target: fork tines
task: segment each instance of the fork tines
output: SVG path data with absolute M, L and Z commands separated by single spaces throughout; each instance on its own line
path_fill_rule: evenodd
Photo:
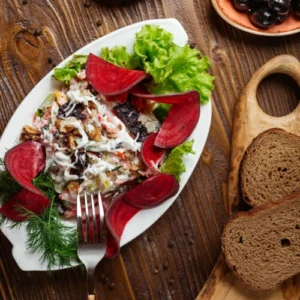
M 78 239 L 79 243 L 92 244 L 97 244 L 102 243 L 106 241 L 106 233 L 104 215 L 104 210 L 101 195 L 99 191 L 97 197 L 92 194 L 87 194 L 85 191 L 83 197 L 78 193 L 77 200 L 77 221 Z M 82 197 L 83 199 L 84 206 L 82 206 Z

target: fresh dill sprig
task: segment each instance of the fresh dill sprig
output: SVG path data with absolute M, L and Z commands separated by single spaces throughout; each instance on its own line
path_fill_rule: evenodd
M 57 198 L 57 194 L 54 187 L 54 182 L 49 172 L 47 172 L 38 174 L 33 180 L 33 184 L 46 195 L 51 202 L 50 206 L 40 216 L 36 215 L 29 211 L 26 212 L 27 221 L 26 230 L 28 235 L 27 246 L 31 253 L 41 253 L 41 262 L 47 262 L 47 266 L 49 271 L 56 265 L 60 266 L 70 266 L 73 259 L 78 261 L 77 250 L 77 230 L 73 227 L 66 226 L 62 221 L 58 211 L 58 206 L 56 202 Z
M 53 266 L 70 266 L 72 260 L 78 260 L 77 253 L 77 232 L 76 228 L 65 225 L 62 221 L 59 215 L 56 204 L 45 210 L 43 214 L 39 216 L 29 211 L 24 211 L 24 215 L 28 218 L 26 228 L 28 236 L 26 243 L 27 247 L 31 253 L 37 253 L 41 254 L 41 263 L 47 263 L 47 267 L 50 272 Z

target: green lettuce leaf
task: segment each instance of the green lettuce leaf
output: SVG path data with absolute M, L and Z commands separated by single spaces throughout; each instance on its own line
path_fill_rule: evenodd
M 156 94 L 163 94 L 195 90 L 199 92 L 202 104 L 207 103 L 210 95 L 214 87 L 213 83 L 214 77 L 206 72 L 210 67 L 210 60 L 205 56 L 200 57 L 200 53 L 197 49 L 192 49 L 187 45 L 180 47 L 174 43 L 172 34 L 155 25 L 145 25 L 140 32 L 136 33 L 136 41 L 134 45 L 134 49 L 137 56 L 141 58 L 142 65 L 146 72 L 152 75 L 154 82 L 149 84 L 150 91 Z
M 184 172 L 186 171 L 185 165 L 184 165 L 182 156 L 191 153 L 191 154 L 195 154 L 195 152 L 192 148 L 195 140 L 191 140 L 183 143 L 180 145 L 174 148 L 167 157 L 160 169 L 162 172 L 174 175 L 178 180 L 179 182 L 180 180 L 180 175 Z
M 54 77 L 58 80 L 63 82 L 67 84 L 69 84 L 72 78 L 74 78 L 79 72 L 85 68 L 86 61 L 88 56 L 86 55 L 74 55 L 71 61 L 70 61 L 66 64 L 64 68 L 55 68 L 54 71 Z
M 129 69 L 136 69 L 140 67 L 140 60 L 138 56 L 129 54 L 126 50 L 126 46 L 116 46 L 110 49 L 107 47 L 102 48 L 101 51 L 100 57 L 109 62 L 121 67 Z

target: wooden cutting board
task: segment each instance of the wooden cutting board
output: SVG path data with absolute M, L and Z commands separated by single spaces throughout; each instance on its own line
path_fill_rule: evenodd
M 291 76 L 297 83 L 300 87 L 300 63 L 295 57 L 288 55 L 282 55 L 274 58 L 261 67 L 251 78 L 236 106 L 234 120 L 232 142 L 232 152 L 230 170 L 228 181 L 228 197 L 225 206 L 230 215 L 237 210 L 240 198 L 238 186 L 238 173 L 241 160 L 245 151 L 255 137 L 264 131 L 274 127 L 284 129 L 294 134 L 300 135 L 300 102 L 293 112 L 283 117 L 274 117 L 266 114 L 259 106 L 256 95 L 258 86 L 262 80 L 270 74 L 281 73 Z M 300 300 L 300 275 L 297 276 L 285 282 L 276 290 L 264 292 L 255 292 L 250 290 L 229 270 L 224 261 L 223 255 L 221 255 L 207 282 L 195 300 L 230 300 L 259 299 L 266 300 L 270 299 L 275 300 Z

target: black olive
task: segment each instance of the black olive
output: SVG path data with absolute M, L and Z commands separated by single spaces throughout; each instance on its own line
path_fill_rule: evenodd
M 253 11 L 249 17 L 250 20 L 253 25 L 257 27 L 262 29 L 266 29 L 272 27 L 276 22 L 276 14 L 268 8 L 262 7 L 254 10 Z
M 293 12 L 296 17 L 300 18 L 300 0 L 292 0 L 292 4 L 291 2 Z
M 250 0 L 249 2 L 249 6 L 253 8 L 265 6 L 269 5 L 268 4 L 268 0 Z
M 235 9 L 242 12 L 246 12 L 248 11 L 250 7 L 249 4 L 250 0 L 233 0 L 233 2 Z
M 291 5 L 290 0 L 269 0 L 268 3 L 269 6 L 271 10 L 275 11 L 278 14 L 287 14 L 289 11 Z
M 282 15 L 278 14 L 276 20 L 276 24 L 280 24 L 284 22 L 288 19 L 289 15 L 289 13 L 285 14 Z

